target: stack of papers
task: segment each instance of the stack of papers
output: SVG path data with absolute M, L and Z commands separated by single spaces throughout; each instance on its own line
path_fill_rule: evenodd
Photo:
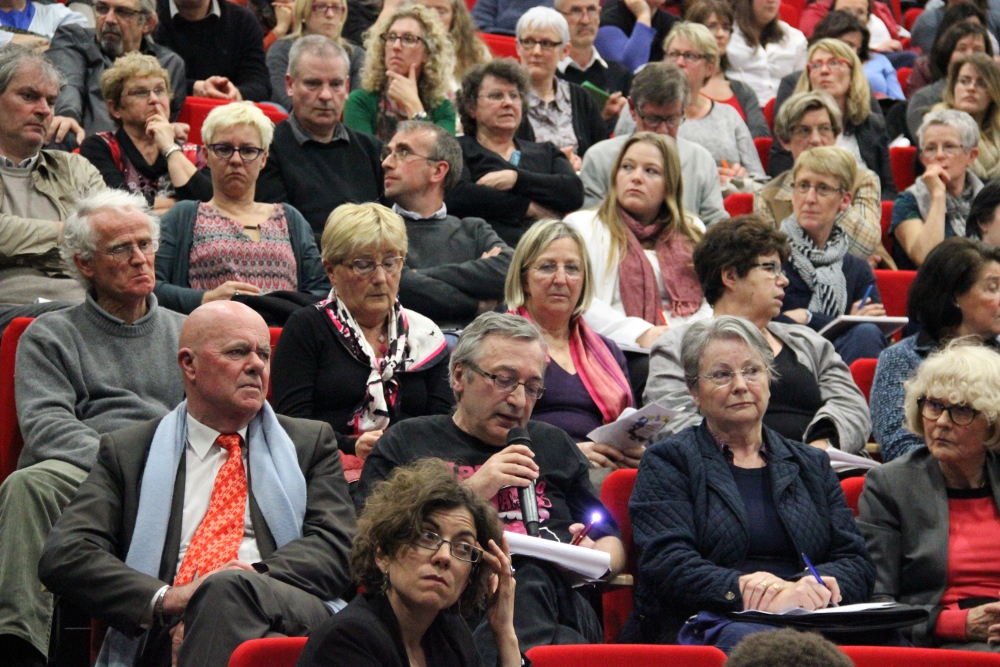
M 599 550 L 581 547 L 507 531 L 505 535 L 512 555 L 528 556 L 556 564 L 563 572 L 573 587 L 600 580 L 610 572 L 610 554 Z

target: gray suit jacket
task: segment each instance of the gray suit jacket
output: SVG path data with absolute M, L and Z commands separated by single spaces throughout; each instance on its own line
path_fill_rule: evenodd
M 185 461 L 182 455 L 174 489 L 171 514 L 158 579 L 133 570 L 124 563 L 133 536 L 139 503 L 140 485 L 153 436 L 160 420 L 154 420 L 102 436 L 96 464 L 50 533 L 39 566 L 39 577 L 48 589 L 98 617 L 129 636 L 141 633 L 140 621 L 157 589 L 174 579 L 181 536 L 181 519 L 184 495 Z M 278 415 L 278 420 L 296 446 L 299 463 L 307 482 L 307 504 L 302 537 L 278 549 L 253 495 L 253 479 L 248 479 L 251 518 L 262 560 L 254 566 L 257 571 L 328 601 L 341 596 L 349 585 L 348 558 L 355 532 L 355 516 L 332 428 L 328 424 Z
M 919 645 L 932 643 L 932 632 L 942 607 L 938 604 L 944 592 L 947 578 L 949 527 L 949 512 L 945 481 L 937 461 L 925 446 L 868 472 L 859 504 L 858 527 L 865 538 L 867 550 L 877 566 L 873 600 L 891 600 L 926 608 L 930 613 L 929 622 L 912 627 L 913 642 Z M 987 452 L 986 468 L 996 505 L 1000 508 L 1000 460 L 995 453 Z

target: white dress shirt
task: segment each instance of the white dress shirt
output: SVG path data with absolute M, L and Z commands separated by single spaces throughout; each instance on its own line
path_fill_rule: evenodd
M 762 108 L 776 95 L 781 79 L 789 74 L 804 70 L 807 58 L 807 40 L 802 32 L 782 21 L 778 21 L 785 35 L 781 41 L 769 44 L 765 47 L 750 48 L 738 26 L 733 25 L 733 34 L 727 49 L 727 55 L 730 66 L 726 73 L 729 79 L 743 82 L 754 91 Z

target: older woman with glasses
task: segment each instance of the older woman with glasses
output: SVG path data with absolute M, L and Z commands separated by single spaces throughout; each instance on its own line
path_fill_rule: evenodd
M 931 618 L 911 629 L 911 639 L 917 646 L 1000 652 L 1000 568 L 993 556 L 1000 541 L 1000 422 L 1000 355 L 987 347 L 955 341 L 923 362 L 912 380 L 906 383 L 905 410 L 906 426 L 926 444 L 868 473 L 860 500 L 858 524 L 877 569 L 873 601 L 893 601 L 926 609 Z
M 293 313 L 283 328 L 280 347 L 274 357 L 272 374 L 273 402 L 278 413 L 328 422 L 334 428 L 341 452 L 356 458 L 344 458 L 349 481 L 357 481 L 364 460 L 385 428 L 399 420 L 414 416 L 449 413 L 454 400 L 448 377 L 448 353 L 443 333 L 430 319 L 402 307 L 397 296 L 408 243 L 403 219 L 381 204 L 341 205 L 329 217 L 322 238 L 323 265 L 332 287 L 326 300 Z
M 966 236 L 966 222 L 974 197 L 983 187 L 983 182 L 970 170 L 978 157 L 979 126 L 967 112 L 950 109 L 933 111 L 926 115 L 918 131 L 920 158 L 926 169 L 923 175 L 911 186 L 898 196 L 895 202 L 889 232 L 896 240 L 893 249 L 893 256 L 900 269 L 914 269 L 920 266 L 931 250 L 948 236 Z
M 209 301 L 276 292 L 309 292 L 314 300 L 325 293 L 325 282 L 318 250 L 309 224 L 299 212 L 288 204 L 267 204 L 254 202 L 257 178 L 267 159 L 267 150 L 273 136 L 274 125 L 253 103 L 241 102 L 218 107 L 209 114 L 202 127 L 202 137 L 206 144 L 214 194 L 208 202 L 187 201 L 176 204 L 162 219 L 161 243 L 156 259 L 156 296 L 164 307 L 186 313 Z
M 428 120 L 455 134 L 455 108 L 447 97 L 455 62 L 453 46 L 436 12 L 422 5 L 410 3 L 379 19 L 369 32 L 365 45 L 366 59 L 361 87 L 352 91 L 344 108 L 344 124 L 351 129 L 374 135 L 386 143 L 391 139 L 399 122 L 405 120 Z

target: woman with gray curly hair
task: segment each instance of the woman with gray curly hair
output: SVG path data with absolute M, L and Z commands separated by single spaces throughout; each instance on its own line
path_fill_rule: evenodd
M 957 339 L 922 363 L 913 379 L 906 383 L 905 413 L 907 427 L 922 438 L 926 445 L 869 472 L 860 501 L 859 525 L 877 569 L 873 600 L 890 600 L 927 609 L 931 613 L 928 622 L 913 627 L 911 640 L 917 645 L 1000 652 L 1000 624 L 1000 569 L 995 558 L 1000 532 L 1000 355 L 975 341 Z
M 397 469 L 391 477 L 378 485 L 368 499 L 360 518 L 350 561 L 354 581 L 366 591 L 312 633 L 297 663 L 297 667 L 332 667 L 336 665 L 375 666 L 480 667 L 482 663 L 470 631 L 461 614 L 484 609 L 499 650 L 498 667 L 517 667 L 523 663 L 513 625 L 514 578 L 508 546 L 495 508 L 458 481 L 454 473 L 444 461 L 431 458 Z
M 365 45 L 366 57 L 361 88 L 351 93 L 344 108 L 344 124 L 351 129 L 372 134 L 387 143 L 393 136 L 398 123 L 405 120 L 427 120 L 455 134 L 455 108 L 447 97 L 455 61 L 454 50 L 447 33 L 436 12 L 421 5 L 410 3 L 382 18 L 372 27 Z

